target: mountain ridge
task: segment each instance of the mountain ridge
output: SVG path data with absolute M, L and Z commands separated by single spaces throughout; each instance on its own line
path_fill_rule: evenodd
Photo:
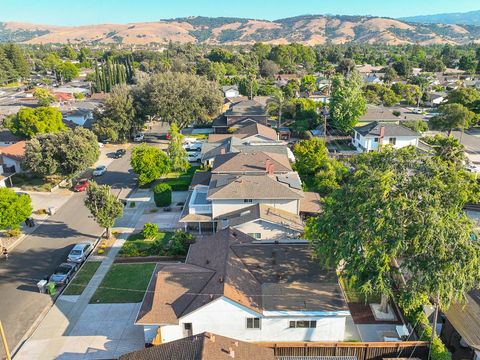
M 428 15 L 423 15 L 399 18 L 399 20 L 410 22 L 421 23 L 435 23 L 448 24 L 469 25 L 480 26 L 480 10 L 475 10 L 477 11 L 464 12 L 444 13 Z
M 480 43 L 480 26 L 445 24 L 421 24 L 385 17 L 337 15 L 302 15 L 273 21 L 231 17 L 188 17 L 160 20 L 156 22 L 137 22 L 125 24 L 103 24 L 76 26 L 45 25 L 16 22 L 0 22 L 0 42 L 10 41 L 27 44 L 68 43 L 86 44 L 113 43 L 138 45 L 155 43 L 162 44 L 170 42 L 209 44 L 243 45 L 261 42 L 275 44 L 302 43 L 307 45 L 357 43 L 398 45 L 418 43 L 423 45 L 434 44 L 455 44 Z

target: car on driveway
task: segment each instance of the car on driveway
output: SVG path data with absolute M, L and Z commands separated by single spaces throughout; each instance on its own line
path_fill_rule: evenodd
M 100 165 L 102 166 L 98 166 L 93 172 L 93 176 L 101 176 L 106 172 L 107 168 L 105 165 Z
M 201 153 L 199 152 L 188 152 L 187 154 L 189 163 L 190 162 L 199 162 L 201 159 Z
M 133 137 L 133 141 L 136 142 L 140 142 L 144 140 L 144 134 L 142 133 L 140 133 L 138 134 Z
M 82 179 L 77 182 L 77 183 L 74 187 L 74 192 L 81 192 L 86 191 L 89 185 L 90 184 L 88 179 Z
M 124 149 L 120 149 L 116 150 L 116 151 L 112 153 L 112 158 L 116 159 L 120 159 L 121 158 L 126 154 L 126 150 Z
M 61 263 L 56 269 L 52 275 L 50 276 L 49 281 L 54 283 L 58 286 L 62 286 L 67 285 L 73 276 L 78 267 L 78 264 L 72 263 Z
M 68 263 L 69 262 L 76 263 L 81 263 L 85 261 L 88 256 L 92 251 L 94 246 L 94 244 L 90 242 L 83 242 L 85 243 L 80 243 L 75 245 L 70 252 L 67 258 Z

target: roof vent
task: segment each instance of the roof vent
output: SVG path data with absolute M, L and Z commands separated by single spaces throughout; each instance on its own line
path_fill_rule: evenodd
M 209 264 L 210 262 L 210 260 L 208 258 L 206 261 L 206 264 Z
M 222 275 L 219 279 L 219 282 L 222 283 L 224 282 L 224 279 Z

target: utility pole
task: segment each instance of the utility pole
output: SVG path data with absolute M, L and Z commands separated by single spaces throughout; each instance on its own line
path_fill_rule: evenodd
M 4 330 L 2 324 L 1 320 L 0 323 L 0 333 L 2 340 L 3 345 L 5 350 L 7 360 L 11 360 L 11 357 Z

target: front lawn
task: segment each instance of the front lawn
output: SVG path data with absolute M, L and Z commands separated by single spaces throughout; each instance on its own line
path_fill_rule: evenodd
M 91 304 L 106 303 L 137 303 L 142 301 L 146 289 L 149 283 L 151 276 L 156 264 L 152 263 L 145 263 L 141 264 L 113 264 L 90 301 Z
M 160 232 L 155 239 L 145 239 L 142 235 L 142 231 L 137 233 L 131 234 L 120 250 L 118 255 L 121 257 L 135 257 L 158 256 L 165 255 L 165 248 L 174 233 L 169 232 Z
M 162 182 L 170 185 L 173 191 L 187 191 L 191 183 L 193 177 L 196 171 L 199 170 L 199 166 L 191 166 L 187 171 L 183 173 L 175 172 L 170 173 L 166 175 Z
M 72 281 L 68 286 L 63 293 L 63 295 L 81 295 L 82 293 L 97 270 L 101 263 L 101 261 L 86 261 Z
M 51 176 L 44 178 L 29 174 L 25 173 L 17 173 L 12 176 L 11 180 L 14 187 L 18 187 L 25 191 L 30 191 L 49 192 L 55 186 L 59 184 L 62 180 L 62 178 L 57 176 Z

